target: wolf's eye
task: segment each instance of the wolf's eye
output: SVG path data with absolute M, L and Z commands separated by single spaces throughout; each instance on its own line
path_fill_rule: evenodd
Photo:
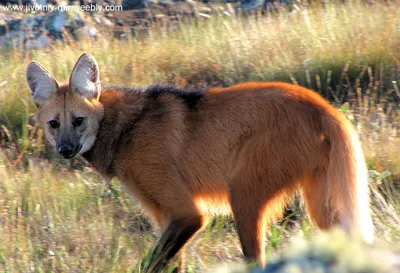
M 79 117 L 75 119 L 72 123 L 74 127 L 80 126 L 82 123 L 84 119 L 83 117 Z
M 53 120 L 49 121 L 49 126 L 50 124 L 51 128 L 56 129 L 58 128 L 60 124 L 59 123 L 57 120 Z

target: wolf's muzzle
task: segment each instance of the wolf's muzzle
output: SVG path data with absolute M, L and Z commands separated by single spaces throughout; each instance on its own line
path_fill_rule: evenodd
M 77 149 L 72 149 L 74 148 L 70 145 L 62 145 L 60 146 L 59 146 L 57 150 L 58 150 L 59 154 L 63 157 L 67 159 L 74 157 L 80 150 L 82 146 L 81 144 Z

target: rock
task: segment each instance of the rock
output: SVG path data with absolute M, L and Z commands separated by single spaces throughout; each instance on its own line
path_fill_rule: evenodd
M 235 10 L 238 11 L 247 12 L 259 9 L 264 7 L 267 2 L 270 2 L 267 0 L 244 0 L 237 6 L 236 6 Z
M 255 11 L 259 9 L 265 9 L 267 5 L 275 4 L 282 5 L 287 5 L 295 1 L 291 0 L 283 0 L 279 1 L 273 0 L 244 0 L 240 2 L 240 4 L 235 7 L 236 13 L 240 10 L 243 12 L 250 12 Z
M 47 18 L 46 23 L 46 29 L 48 29 L 49 31 L 53 31 L 57 32 L 62 30 L 61 29 L 67 25 L 67 13 L 65 12 L 57 11 L 55 12 Z
M 48 1 L 46 0 L 35 0 L 35 1 L 38 5 L 42 5 L 43 6 L 48 4 Z
M 20 3 L 20 1 L 18 0 L 0 0 L 0 5 L 14 4 L 19 5 Z M 32 0 L 23 0 L 21 1 L 23 5 L 27 5 L 32 4 L 35 2 Z
M 12 47 L 16 47 L 17 48 L 22 46 L 20 45 L 23 45 L 25 38 L 25 33 L 22 31 L 11 31 L 2 36 L 0 36 L 0 48 Z
M 148 0 L 123 0 L 122 5 L 122 9 L 125 10 L 141 9 L 148 8 L 152 8 L 153 6 L 153 5 L 152 1 Z
M 174 10 L 178 7 L 186 5 L 191 5 L 192 7 L 195 3 L 196 2 L 189 0 L 123 0 L 122 5 L 123 11 L 134 10 L 139 10 L 148 8 L 157 10 L 161 8 L 167 9 L 166 8 Z
M 36 40 L 36 44 L 34 44 L 34 46 L 40 48 L 44 48 L 48 46 L 49 46 L 52 41 L 52 39 L 47 35 L 43 34 L 39 36 Z
M 45 26 L 51 36 L 57 39 L 63 39 L 62 34 L 62 30 L 63 28 L 67 29 L 72 36 L 76 39 L 75 31 L 85 26 L 85 21 L 83 20 L 83 16 L 81 16 L 81 12 L 73 10 L 63 11 L 57 10 L 46 17 Z
M 4 19 L 0 18 L 0 35 L 2 35 L 6 34 L 7 28 L 7 23 Z
M 34 39 L 27 40 L 25 43 L 25 47 L 29 49 L 44 48 L 48 47 L 52 41 L 52 39 L 45 34 L 43 34 L 38 37 Z
M 174 1 L 170 0 L 159 0 L 157 3 L 158 5 L 168 8 L 173 6 L 174 5 Z
M 37 16 L 29 17 L 25 19 L 21 19 L 16 16 L 10 18 L 4 17 L 0 13 L 0 37 L 1 45 L 7 47 L 21 46 L 25 44 L 26 48 L 41 48 L 46 47 L 51 43 L 52 39 L 57 39 L 62 40 L 64 31 L 68 31 L 76 40 L 77 38 L 76 31 L 82 28 L 86 25 L 82 12 L 71 9 L 67 11 L 57 10 L 51 13 L 46 14 L 42 16 Z M 96 30 L 90 29 L 90 28 L 83 31 L 84 35 L 93 36 L 96 34 Z

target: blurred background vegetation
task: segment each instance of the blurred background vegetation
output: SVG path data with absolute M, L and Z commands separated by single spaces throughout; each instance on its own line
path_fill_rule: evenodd
M 25 80 L 25 67 L 30 60 L 37 60 L 60 81 L 67 80 L 78 57 L 84 52 L 92 53 L 99 63 L 102 82 L 106 84 L 135 85 L 146 85 L 158 82 L 174 84 L 182 88 L 199 89 L 217 86 L 226 86 L 245 81 L 285 81 L 311 88 L 329 100 L 352 120 L 362 140 L 371 178 L 370 183 L 374 221 L 378 238 L 391 243 L 400 241 L 400 119 L 399 115 L 400 97 L 400 40 L 399 1 L 298 2 L 298 0 L 282 3 L 265 2 L 257 8 L 249 8 L 241 3 L 207 3 L 187 2 L 194 10 L 165 6 L 160 2 L 130 11 L 110 13 L 56 12 L 51 14 L 37 13 L 0 12 L 0 270 L 4 272 L 129 272 L 157 238 L 155 231 L 141 214 L 140 207 L 126 195 L 117 180 L 107 183 L 81 160 L 68 161 L 58 158 L 43 138 L 43 132 L 33 122 L 34 106 L 30 103 L 29 92 Z M 190 243 L 186 251 L 186 272 L 203 272 L 213 269 L 218 264 L 242 262 L 241 250 L 231 217 L 217 217 L 203 233 Z M 270 228 L 267 235 L 269 256 L 279 253 L 293 236 L 310 237 L 316 232 L 304 214 L 301 203 L 296 201 L 288 209 L 283 220 Z

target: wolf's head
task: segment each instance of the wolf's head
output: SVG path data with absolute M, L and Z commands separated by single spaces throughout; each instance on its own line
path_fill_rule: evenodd
M 104 110 L 102 105 L 98 100 L 101 90 L 98 64 L 91 54 L 83 54 L 78 60 L 71 74 L 68 84 L 59 85 L 53 76 L 38 63 L 33 61 L 28 64 L 26 72 L 27 82 L 31 92 L 31 97 L 37 108 L 35 117 L 40 126 L 43 128 L 47 139 L 57 150 L 62 157 L 67 158 L 71 158 L 78 154 L 81 154 L 89 150 L 95 142 L 100 123 L 103 117 Z

